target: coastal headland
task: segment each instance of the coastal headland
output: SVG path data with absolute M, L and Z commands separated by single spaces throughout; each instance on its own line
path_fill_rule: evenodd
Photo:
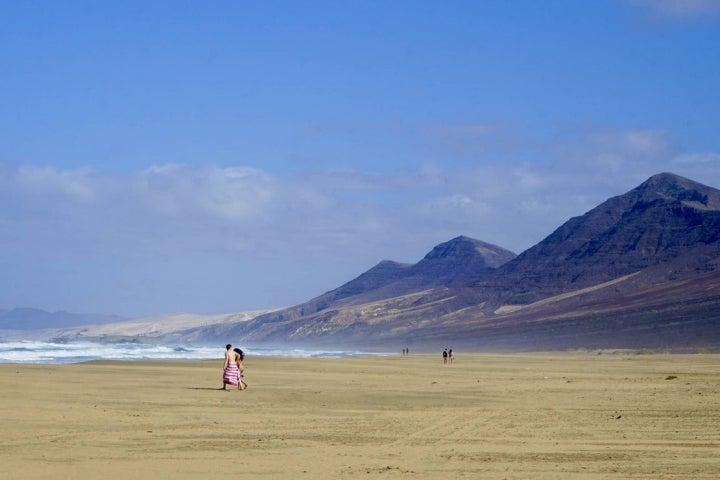
M 444 364 L 440 355 L 374 356 L 332 359 L 251 357 L 246 360 L 248 391 L 221 391 L 221 361 L 94 362 L 68 365 L 0 364 L 0 408 L 2 412 L 2 442 L 0 446 L 1 477 L 8 480 L 75 478 L 130 479 L 271 478 L 335 479 L 340 478 L 633 479 L 716 479 L 720 468 L 720 354 L 673 355 L 614 352 L 583 352 L 570 354 L 494 355 L 458 353 L 453 364 Z

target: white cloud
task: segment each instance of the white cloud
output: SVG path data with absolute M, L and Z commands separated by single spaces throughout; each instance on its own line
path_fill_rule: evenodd
M 151 207 L 162 213 L 174 215 L 206 215 L 232 221 L 261 215 L 267 204 L 272 200 L 275 188 L 273 178 L 258 169 L 242 167 L 219 168 L 215 167 L 205 168 L 193 168 L 181 165 L 162 165 L 148 168 L 139 175 L 137 181 Z

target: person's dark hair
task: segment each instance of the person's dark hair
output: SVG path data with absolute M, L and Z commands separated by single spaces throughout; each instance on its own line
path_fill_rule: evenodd
M 232 347 L 232 345 L 231 344 L 227 344 L 226 346 L 226 350 L 230 350 Z
M 234 352 L 238 354 L 240 358 L 240 360 L 242 360 L 244 359 L 244 355 L 243 351 L 239 348 L 235 348 L 234 351 Z

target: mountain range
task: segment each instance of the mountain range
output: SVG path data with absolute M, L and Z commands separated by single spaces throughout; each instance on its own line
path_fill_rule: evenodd
M 417 351 L 445 348 L 502 351 L 615 348 L 644 348 L 677 351 L 715 350 L 720 346 L 720 190 L 667 172 L 653 176 L 626 194 L 613 197 L 581 216 L 571 218 L 536 245 L 518 255 L 503 248 L 461 235 L 437 246 L 415 265 L 385 260 L 349 282 L 297 306 L 248 315 L 227 315 L 181 325 L 166 323 L 143 335 L 165 340 L 277 346 L 350 347 L 383 350 L 409 347 Z M 61 338 L 101 338 L 109 333 L 108 326 L 55 332 Z M 133 335 L 133 329 L 117 329 L 127 335 Z
M 612 197 L 585 214 L 568 220 L 541 242 L 517 256 L 502 248 L 462 236 L 435 247 L 421 262 L 409 266 L 385 261 L 339 288 L 297 306 L 263 315 L 245 323 L 229 327 L 224 335 L 248 342 L 283 342 L 328 345 L 360 344 L 381 347 L 408 345 L 423 349 L 447 345 L 476 350 L 523 350 L 581 348 L 645 348 L 679 350 L 720 347 L 720 191 L 671 173 L 660 173 L 623 195 Z

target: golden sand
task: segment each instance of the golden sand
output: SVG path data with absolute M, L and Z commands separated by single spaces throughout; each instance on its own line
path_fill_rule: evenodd
M 221 392 L 221 359 L 210 362 L 98 362 L 70 365 L 0 365 L 0 406 L 1 412 L 0 479 L 202 479 L 216 477 L 298 479 L 377 478 L 590 479 L 720 479 L 720 355 L 461 355 L 450 365 L 443 365 L 440 356 L 421 355 L 335 359 L 248 358 L 245 363 L 249 390 Z

